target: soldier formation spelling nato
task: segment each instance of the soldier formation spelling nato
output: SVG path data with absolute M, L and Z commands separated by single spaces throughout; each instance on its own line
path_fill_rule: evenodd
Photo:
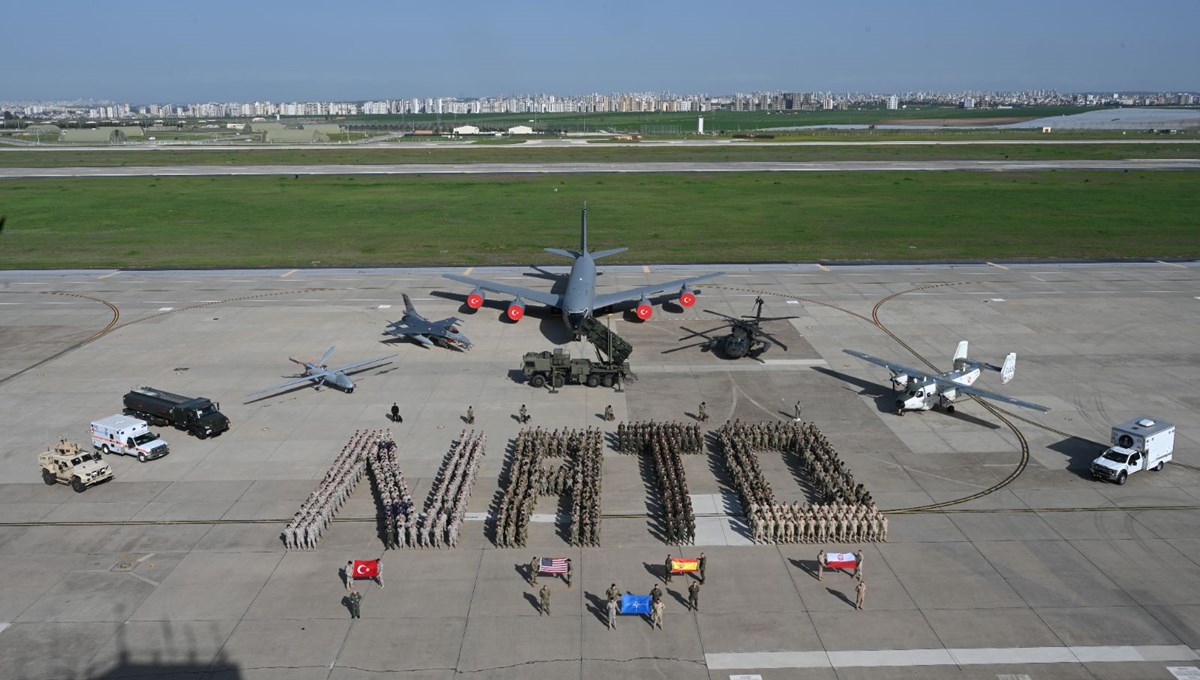
M 572 545 L 599 546 L 600 524 L 603 439 L 600 430 L 593 428 L 582 430 L 550 430 L 536 427 L 521 430 L 514 444 L 513 455 L 501 480 L 503 490 L 495 522 L 495 544 L 499 547 L 521 547 L 525 545 L 529 523 L 538 496 L 570 494 L 571 506 L 569 535 Z M 545 460 L 562 458 L 562 463 L 555 467 L 542 467 Z
M 486 447 L 486 434 L 463 430 L 452 444 L 433 482 L 423 512 L 417 512 L 396 458 L 396 445 L 390 439 L 380 442 L 373 454 L 368 456 L 369 469 L 375 484 L 382 534 L 386 548 L 457 546 L 460 537 L 463 519 L 474 486 L 476 473 Z
M 853 477 L 829 442 L 813 424 L 775 423 L 744 425 L 737 421 L 723 425 L 717 433 L 755 541 L 762 543 L 785 543 L 839 541 L 887 541 L 888 518 L 880 513 L 870 494 L 861 484 L 855 485 Z M 792 465 L 801 467 L 824 500 L 819 503 L 778 503 L 759 466 L 755 449 L 783 450 Z
M 618 450 L 627 453 L 647 454 L 651 457 L 663 513 L 665 543 L 673 544 L 693 543 L 695 539 L 695 518 L 685 476 L 681 454 L 694 454 L 703 452 L 703 439 L 698 424 L 662 423 L 650 422 L 619 424 L 617 434 Z
M 375 441 L 383 437 L 381 432 L 356 431 L 332 463 L 328 471 L 283 530 L 283 541 L 289 550 L 314 550 L 323 534 L 328 528 L 333 517 L 361 479 L 365 466 L 364 453 L 373 447 Z

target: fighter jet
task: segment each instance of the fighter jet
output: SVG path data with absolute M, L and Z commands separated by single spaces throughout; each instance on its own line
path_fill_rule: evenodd
M 926 411 L 940 406 L 951 415 L 955 409 L 954 402 L 960 395 L 969 395 L 998 401 L 1047 413 L 1048 407 L 1000 394 L 971 387 L 985 369 L 1001 373 L 1002 384 L 1007 384 L 1015 375 L 1016 353 L 1008 353 L 1002 366 L 967 359 L 968 342 L 964 340 L 959 343 L 954 356 L 953 370 L 933 375 L 895 363 L 889 362 L 864 353 L 848 349 L 842 350 L 848 354 L 890 370 L 893 389 L 902 391 L 895 403 L 897 416 L 912 410 Z
M 443 274 L 446 278 L 475 286 L 466 301 L 468 307 L 476 310 L 484 304 L 486 290 L 516 298 L 508 304 L 506 312 L 509 319 L 515 322 L 524 317 L 526 300 L 530 300 L 561 311 L 566 328 L 578 339 L 580 335 L 580 323 L 597 312 L 626 301 L 639 300 L 635 309 L 638 318 L 644 321 L 654 315 L 650 298 L 665 292 L 678 290 L 678 303 L 685 308 L 695 305 L 697 291 L 690 286 L 694 283 L 724 275 L 720 272 L 610 293 L 596 294 L 596 260 L 623 252 L 628 248 L 619 248 L 589 253 L 587 239 L 587 204 L 582 210 L 580 247 L 578 251 L 545 247 L 546 252 L 573 259 L 571 270 L 566 279 L 564 291 L 560 294 L 493 282 L 455 274 Z
M 425 347 L 430 347 L 436 344 L 451 349 L 462 351 L 468 350 L 473 346 L 469 339 L 459 331 L 458 326 L 462 321 L 454 316 L 436 321 L 430 321 L 417 312 L 408 294 L 402 294 L 405 306 L 405 313 L 400 321 L 390 323 L 384 333 L 399 338 L 409 338 Z
M 316 388 L 326 384 L 349 393 L 353 392 L 356 384 L 346 373 L 355 369 L 382 362 L 391 363 L 386 360 L 398 355 L 393 354 L 332 369 L 328 368 L 326 362 L 336 349 L 331 346 L 320 359 L 313 361 L 303 361 L 289 357 L 289 360 L 304 367 L 303 373 L 295 379 L 274 386 L 251 392 L 246 396 L 251 396 L 309 382 L 313 383 Z

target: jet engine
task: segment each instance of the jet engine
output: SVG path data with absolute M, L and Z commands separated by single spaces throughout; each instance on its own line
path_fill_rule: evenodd
M 685 308 L 690 308 L 696 303 L 696 294 L 690 287 L 685 285 L 681 289 L 678 301 L 681 306 Z
M 653 314 L 653 308 L 646 297 L 643 295 L 636 308 L 636 315 L 641 321 L 649 320 Z
M 482 289 L 477 287 L 467 296 L 466 303 L 469 308 L 476 310 L 482 306 L 485 300 L 485 291 Z
M 506 312 L 507 317 L 514 322 L 518 322 L 523 318 L 525 311 L 525 304 L 522 299 L 519 297 L 508 305 Z

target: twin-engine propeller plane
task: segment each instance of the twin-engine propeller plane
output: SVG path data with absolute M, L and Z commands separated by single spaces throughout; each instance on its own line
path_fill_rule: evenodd
M 304 367 L 303 373 L 295 379 L 274 386 L 251 392 L 246 396 L 251 396 L 309 382 L 318 389 L 322 385 L 328 385 L 349 393 L 353 392 L 356 383 L 346 374 L 351 371 L 382 362 L 387 363 L 389 359 L 398 355 L 393 354 L 352 364 L 338 368 L 331 369 L 327 367 L 326 361 L 333 353 L 336 347 L 330 347 L 321 358 L 314 361 L 303 361 L 289 357 L 289 360 Z
M 560 311 L 567 328 L 577 340 L 581 334 L 580 325 L 583 320 L 622 302 L 638 300 L 634 313 L 644 322 L 654 314 L 650 298 L 669 291 L 678 291 L 677 303 L 686 308 L 693 307 L 699 292 L 691 287 L 694 283 L 724 275 L 720 272 L 615 292 L 596 294 L 596 260 L 623 252 L 628 248 L 619 248 L 589 253 L 587 239 L 587 204 L 582 210 L 580 250 L 576 251 L 545 247 L 546 252 L 570 258 L 574 261 L 561 294 L 483 280 L 455 274 L 444 274 L 445 278 L 476 286 L 466 298 L 467 307 L 478 310 L 485 302 L 485 291 L 511 296 L 515 298 L 507 307 L 506 316 L 515 322 L 523 318 L 527 299 Z
M 893 389 L 901 391 L 895 403 L 897 415 L 902 415 L 906 411 L 927 411 L 939 406 L 952 415 L 955 409 L 954 402 L 962 395 L 981 397 L 1043 412 L 1049 412 L 1049 407 L 972 387 L 984 369 L 1000 372 L 1002 384 L 1007 384 L 1015 375 L 1016 353 L 1008 353 L 1002 366 L 968 359 L 968 341 L 960 341 L 954 356 L 953 370 L 934 375 L 850 349 L 842 350 L 848 354 L 890 370 Z
M 461 351 L 469 350 L 472 346 L 469 338 L 459 331 L 458 325 L 463 322 L 455 317 L 434 321 L 429 320 L 417 312 L 408 294 L 402 294 L 405 306 L 405 313 L 400 321 L 390 323 L 384 333 L 399 338 L 408 338 L 425 347 L 430 347 L 436 344 L 446 348 Z

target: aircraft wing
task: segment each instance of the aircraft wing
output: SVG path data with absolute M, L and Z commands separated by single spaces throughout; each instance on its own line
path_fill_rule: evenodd
M 453 274 L 442 274 L 446 278 L 472 285 L 487 291 L 509 295 L 556 308 L 562 308 L 562 296 L 555 294 L 522 287 L 499 283 Z
M 254 391 L 247 394 L 246 396 L 251 396 L 280 389 L 291 386 L 313 381 L 320 378 L 320 375 L 311 375 L 295 379 L 270 387 Z
M 962 385 L 943 379 L 937 379 L 939 387 L 947 389 L 955 389 L 959 392 L 983 398 L 1002 402 L 1042 412 L 1049 412 L 1050 408 L 1035 403 L 1021 400 L 1010 396 Z
M 386 332 L 393 335 L 410 335 L 420 333 L 426 333 L 434 330 L 431 323 L 424 321 L 418 321 L 414 322 L 406 319 L 404 320 L 390 323 Z
M 595 296 L 594 308 L 598 309 L 622 302 L 639 299 L 644 296 L 649 297 L 701 281 L 724 275 L 723 271 L 700 276 L 675 280 L 612 293 L 599 294 Z
M 925 377 L 929 377 L 930 373 L 908 367 L 895 363 L 886 361 L 864 353 L 844 348 L 843 352 L 860 359 L 877 365 L 886 368 L 894 374 L 902 374 L 910 376 Z
M 357 368 L 385 361 L 399 355 L 397 354 L 393 354 L 382 357 L 358 362 L 353 364 L 334 369 L 329 369 L 330 373 L 344 372 Z

